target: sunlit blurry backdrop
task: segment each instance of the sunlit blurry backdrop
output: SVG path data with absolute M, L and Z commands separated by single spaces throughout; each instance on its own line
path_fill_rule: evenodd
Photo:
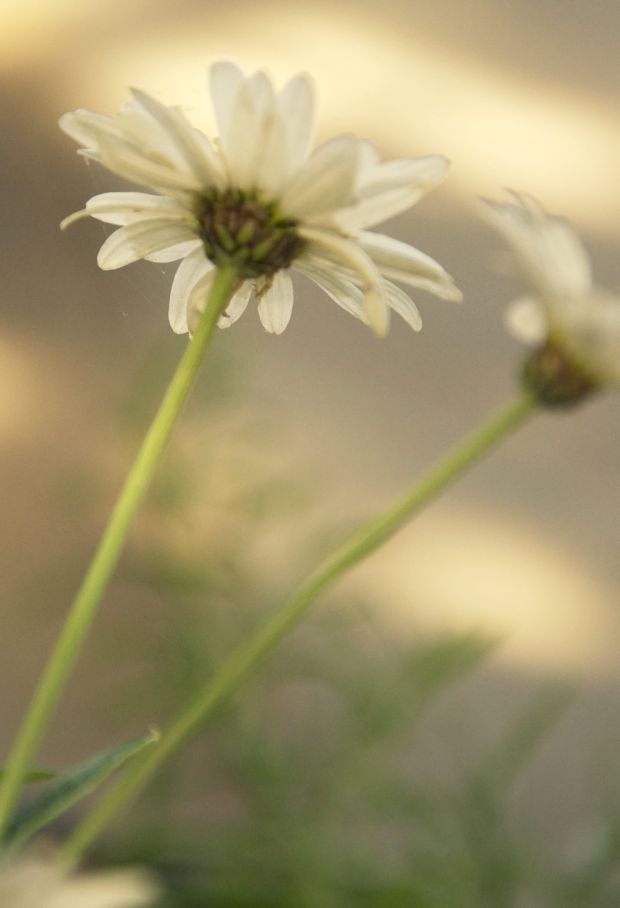
M 450 443 L 513 393 L 521 352 L 501 327 L 504 305 L 522 288 L 496 239 L 478 218 L 477 198 L 511 187 L 528 191 L 573 221 L 591 251 L 599 283 L 620 287 L 620 122 L 618 115 L 620 8 L 615 0 L 435 0 L 348 0 L 310 3 L 197 0 L 4 0 L 0 8 L 0 75 L 2 79 L 2 306 L 0 314 L 0 452 L 3 520 L 0 742 L 5 747 L 130 457 L 131 446 L 119 444 L 118 412 L 157 348 L 170 370 L 185 345 L 166 325 L 171 268 L 141 263 L 111 274 L 98 272 L 95 257 L 106 231 L 101 224 L 83 222 L 61 236 L 57 223 L 96 192 L 123 187 L 120 181 L 76 157 L 74 144 L 56 128 L 60 113 L 80 107 L 114 114 L 133 84 L 186 109 L 195 122 L 211 132 L 213 124 L 205 90 L 208 62 L 226 56 L 249 68 L 266 67 L 279 84 L 300 68 L 313 74 L 319 98 L 317 140 L 345 131 L 370 138 L 387 158 L 442 152 L 453 161 L 449 179 L 416 208 L 389 224 L 389 232 L 440 259 L 465 291 L 461 307 L 418 295 L 425 329 L 417 336 L 395 318 L 389 338 L 380 342 L 311 286 L 299 283 L 292 323 L 281 338 L 265 335 L 253 311 L 216 341 L 216 360 L 234 375 L 234 403 L 214 401 L 217 430 L 204 431 L 194 418 L 178 444 L 219 446 L 220 485 L 209 476 L 209 491 L 239 487 L 234 465 L 247 475 L 300 477 L 311 501 L 257 540 L 244 534 L 243 545 L 261 577 L 276 575 L 275 590 L 286 590 L 304 569 L 303 545 L 321 551 L 319 527 L 329 527 L 333 537 L 400 492 Z M 500 722 L 511 696 L 550 678 L 574 681 L 582 693 L 522 801 L 530 822 L 541 822 L 552 786 L 559 822 L 569 826 L 588 803 L 584 766 L 605 766 L 620 747 L 620 710 L 611 708 L 620 690 L 620 459 L 620 396 L 608 395 L 571 414 L 542 416 L 493 455 L 350 579 L 348 589 L 375 602 L 381 624 L 397 636 L 459 630 L 484 632 L 502 640 L 486 670 L 488 686 L 485 723 Z M 85 660 L 47 750 L 48 762 L 72 760 L 107 740 L 90 716 L 89 698 L 105 699 L 104 660 Z M 149 633 L 150 597 L 120 583 L 112 587 L 99 626 L 114 634 L 113 615 L 128 614 Z M 205 499 L 198 470 L 196 496 L 215 546 L 227 509 Z M 239 458 L 239 424 L 261 434 L 261 456 Z M 147 397 L 154 405 L 163 380 L 160 372 Z M 207 374 L 200 392 L 210 398 Z

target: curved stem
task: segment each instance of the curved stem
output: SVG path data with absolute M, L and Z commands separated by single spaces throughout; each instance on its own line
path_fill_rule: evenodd
M 69 866 L 76 862 L 84 851 L 116 814 L 137 795 L 161 766 L 252 673 L 265 658 L 301 619 L 318 595 L 351 568 L 375 550 L 508 433 L 524 421 L 534 410 L 536 403 L 530 395 L 523 395 L 489 420 L 477 431 L 459 445 L 396 504 L 350 537 L 307 578 L 279 610 L 260 627 L 254 636 L 234 652 L 216 675 L 197 691 L 177 717 L 163 733 L 159 744 L 142 757 L 138 757 L 134 764 L 77 828 L 64 847 L 63 860 Z
M 0 792 L 0 836 L 5 832 L 13 808 L 21 790 L 22 782 L 50 721 L 69 675 L 96 614 L 98 606 L 117 563 L 133 518 L 146 492 L 198 370 L 206 348 L 216 328 L 218 319 L 230 299 L 237 279 L 233 270 L 223 269 L 216 272 L 205 311 L 194 336 L 186 349 L 134 462 L 87 572 L 74 600 L 57 642 L 37 687 L 10 753 Z

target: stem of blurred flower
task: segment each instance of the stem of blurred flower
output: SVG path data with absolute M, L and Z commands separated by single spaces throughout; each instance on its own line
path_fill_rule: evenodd
M 206 308 L 192 339 L 184 353 L 130 471 L 88 570 L 74 600 L 55 647 L 40 680 L 11 750 L 0 790 L 0 837 L 4 833 L 21 790 L 24 776 L 28 771 L 57 705 L 71 670 L 77 659 L 82 644 L 91 626 L 99 604 L 118 561 L 131 523 L 152 479 L 182 408 L 187 398 L 219 318 L 231 298 L 237 278 L 234 270 L 225 268 L 217 270 L 212 284 Z
M 418 512 L 510 432 L 525 421 L 536 409 L 536 401 L 525 392 L 464 440 L 403 497 L 397 504 L 371 521 L 347 540 L 315 569 L 276 613 L 263 624 L 249 641 L 242 645 L 230 656 L 216 676 L 199 689 L 162 735 L 159 744 L 135 762 L 115 786 L 111 788 L 69 838 L 62 853 L 62 861 L 72 867 L 91 843 L 124 806 L 139 793 L 161 766 L 249 676 L 286 635 L 298 624 L 314 600 L 329 586 L 391 537 Z

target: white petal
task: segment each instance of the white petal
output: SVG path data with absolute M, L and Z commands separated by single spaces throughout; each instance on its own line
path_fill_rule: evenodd
M 328 222 L 342 231 L 350 233 L 381 223 L 407 210 L 417 202 L 419 197 L 416 191 L 407 187 L 398 189 L 370 198 L 361 200 L 354 205 L 332 213 Z
M 258 311 L 262 325 L 269 333 L 280 334 L 285 330 L 291 318 L 293 303 L 293 289 L 292 282 L 288 274 L 282 270 L 275 274 L 269 287 L 260 296 Z
M 354 205 L 333 215 L 333 223 L 339 225 L 342 230 L 353 231 L 377 224 L 401 213 L 416 204 L 424 194 L 436 186 L 445 176 L 448 166 L 448 160 L 438 154 L 423 158 L 390 162 L 362 167 L 358 187 L 358 200 Z
M 547 215 L 537 201 L 525 195 L 512 193 L 517 204 L 486 202 L 486 213 L 491 222 L 499 231 L 512 248 L 527 278 L 538 295 L 561 300 L 567 296 L 576 297 L 589 293 L 592 283 L 589 259 L 577 235 L 569 224 L 562 219 Z
M 390 308 L 403 318 L 408 325 L 416 332 L 420 331 L 422 327 L 422 320 L 419 312 L 415 304 L 406 293 L 397 286 L 388 281 L 382 281 L 382 287 L 385 300 Z
M 363 305 L 367 323 L 377 337 L 383 337 L 387 334 L 389 327 L 389 309 L 386 303 L 386 296 L 382 285 L 375 286 L 370 287 L 365 291 L 363 299 Z
M 97 149 L 97 136 L 104 134 L 113 135 L 118 137 L 121 133 L 117 118 L 106 116 L 82 109 L 66 113 L 59 119 L 59 125 L 62 130 L 77 142 L 86 148 Z
M 414 247 L 385 235 L 369 232 L 361 232 L 357 238 L 360 245 L 378 266 L 383 275 L 428 291 L 442 298 L 460 302 L 462 296 L 449 274 L 432 258 Z
M 363 293 L 355 284 L 341 277 L 333 268 L 315 261 L 312 257 L 308 256 L 295 261 L 294 268 L 318 285 L 335 302 L 348 313 L 366 323 L 366 318 L 363 308 Z
M 206 258 L 202 247 L 191 252 L 181 263 L 177 269 L 171 288 L 169 308 L 169 321 L 174 333 L 186 333 L 188 329 L 188 301 L 195 284 L 204 277 L 215 266 Z
M 355 273 L 361 281 L 365 288 L 379 285 L 381 278 L 379 271 L 373 261 L 364 250 L 353 241 L 348 240 L 331 231 L 316 227 L 309 227 L 304 225 L 297 228 L 298 235 L 306 239 L 316 247 L 319 253 L 324 250 L 329 258 L 338 262 Z
M 253 293 L 254 286 L 253 281 L 246 280 L 239 289 L 233 296 L 224 313 L 220 318 L 217 326 L 223 329 L 229 327 L 237 321 L 245 311 Z
M 360 195 L 365 198 L 396 189 L 407 187 L 416 189 L 421 195 L 439 184 L 446 177 L 449 167 L 449 162 L 443 155 L 432 155 L 425 157 L 390 161 L 379 164 L 373 169 L 369 169 L 363 172 L 361 182 L 359 187 Z
M 201 182 L 192 175 L 175 169 L 168 164 L 154 162 L 148 155 L 125 140 L 114 136 L 100 135 L 98 139 L 98 160 L 109 170 L 133 182 L 166 190 L 179 190 L 189 193 L 200 191 L 202 187 Z
M 157 251 L 143 257 L 145 260 L 157 263 L 169 263 L 184 258 L 198 248 L 202 249 L 203 245 L 201 240 L 195 237 L 194 239 L 179 243 L 162 250 Z
M 504 319 L 507 330 L 517 339 L 529 345 L 535 345 L 544 342 L 548 333 L 548 325 L 543 308 L 537 300 L 529 297 L 523 297 L 513 302 L 505 313 Z
M 155 252 L 165 249 L 185 240 L 189 240 L 195 238 L 192 232 L 186 225 L 166 220 L 150 220 L 136 222 L 120 228 L 110 235 L 101 247 L 97 259 L 99 267 L 105 270 L 117 269 Z
M 362 282 L 362 304 L 366 318 L 366 322 L 377 336 L 384 336 L 389 327 L 389 310 L 384 296 L 380 274 L 373 262 L 363 250 L 353 242 L 340 237 L 329 231 L 314 227 L 299 227 L 298 231 L 299 235 L 311 241 L 318 249 L 308 251 L 316 256 L 322 246 L 326 253 L 326 263 L 328 268 L 333 260 L 339 261 Z
M 257 186 L 271 192 L 271 184 L 278 185 L 286 176 L 286 134 L 285 127 L 277 110 L 271 85 L 264 73 L 257 73 L 250 79 L 244 80 L 237 90 L 228 133 L 222 141 L 231 181 L 240 188 L 249 189 Z
M 155 884 L 146 874 L 136 870 L 118 870 L 86 874 L 66 879 L 57 887 L 46 890 L 45 908 L 138 908 L 152 905 L 158 894 Z M 37 904 L 43 904 L 37 899 Z
M 196 330 L 201 316 L 207 305 L 211 287 L 215 274 L 215 270 L 213 268 L 195 283 L 190 292 L 187 301 L 187 321 L 190 334 Z
M 592 375 L 604 384 L 620 384 L 620 299 L 596 287 L 587 297 L 568 299 L 562 309 L 558 304 L 557 311 L 547 308 L 549 324 L 549 334 L 558 345 L 564 347 L 570 355 Z
M 190 222 L 194 220 L 192 212 L 178 201 L 168 197 L 136 192 L 110 192 L 97 195 L 87 201 L 85 209 L 66 218 L 61 223 L 62 229 L 81 217 L 90 216 L 104 222 L 121 226 L 141 219 L 166 217 L 172 219 L 184 219 Z
M 176 108 L 167 107 L 147 94 L 134 88 L 131 93 L 135 103 L 141 107 L 144 112 L 156 121 L 162 133 L 197 180 L 205 187 L 215 186 L 222 188 L 222 174 L 214 152 L 208 142 L 198 140 L 196 131 L 188 121 L 182 111 Z
M 339 136 L 325 143 L 315 150 L 293 178 L 280 199 L 280 207 L 285 214 L 308 222 L 324 214 L 350 205 L 355 199 L 354 190 L 357 172 L 362 152 L 360 141 L 350 136 Z
M 85 146 L 80 153 L 101 163 L 111 171 L 133 181 L 158 188 L 191 191 L 200 188 L 202 182 L 183 166 L 173 159 L 176 148 L 159 124 L 132 100 L 126 103 L 120 114 L 114 118 L 107 117 L 81 110 L 65 115 L 60 122 L 61 127 Z
M 222 145 L 226 145 L 236 94 L 244 78 L 242 71 L 234 63 L 227 61 L 218 61 L 210 67 L 210 91 L 220 138 Z
M 269 197 L 275 197 L 279 196 L 288 178 L 290 167 L 288 148 L 287 126 L 281 115 L 275 110 L 265 121 L 264 134 L 262 139 L 258 141 L 256 148 L 257 152 L 252 168 L 254 174 L 253 185 L 260 189 Z
M 299 74 L 293 78 L 285 85 L 277 99 L 278 108 L 287 131 L 289 173 L 294 172 L 303 162 L 308 154 L 312 138 L 314 115 L 314 95 L 312 82 L 305 74 Z

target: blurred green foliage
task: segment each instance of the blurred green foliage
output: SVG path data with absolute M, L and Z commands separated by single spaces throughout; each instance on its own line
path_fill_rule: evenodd
M 570 703 L 572 692 L 559 687 L 542 690 L 517 716 L 498 716 L 498 729 L 471 765 L 462 726 L 438 728 L 427 720 L 446 699 L 476 716 L 478 692 L 475 675 L 494 649 L 494 642 L 477 635 L 448 634 L 432 639 L 390 634 L 367 602 L 331 598 L 285 644 L 255 682 L 228 704 L 185 753 L 173 762 L 109 836 L 95 857 L 102 863 L 144 864 L 156 868 L 168 892 L 157 908 L 573 908 L 609 908 L 620 904 L 620 823 L 611 822 L 578 862 L 549 864 L 549 857 L 516 831 L 511 816 L 515 788 L 523 770 Z M 270 447 L 266 424 L 249 416 L 237 423 L 222 453 L 222 435 L 231 429 L 219 418 L 237 408 L 237 372 L 216 357 L 203 379 L 180 443 L 173 446 L 122 567 L 122 579 L 152 596 L 165 620 L 134 633 L 123 645 L 142 668 L 119 703 L 106 704 L 108 717 L 137 716 L 142 723 L 168 717 L 266 613 L 277 606 L 283 590 L 275 569 L 256 572 L 252 546 L 289 515 L 303 524 L 311 496 L 301 482 L 276 468 L 252 467 L 258 451 Z M 129 445 L 140 434 L 169 367 L 157 351 L 136 384 L 137 394 L 122 405 L 122 421 Z M 221 456 L 232 461 L 222 473 Z

